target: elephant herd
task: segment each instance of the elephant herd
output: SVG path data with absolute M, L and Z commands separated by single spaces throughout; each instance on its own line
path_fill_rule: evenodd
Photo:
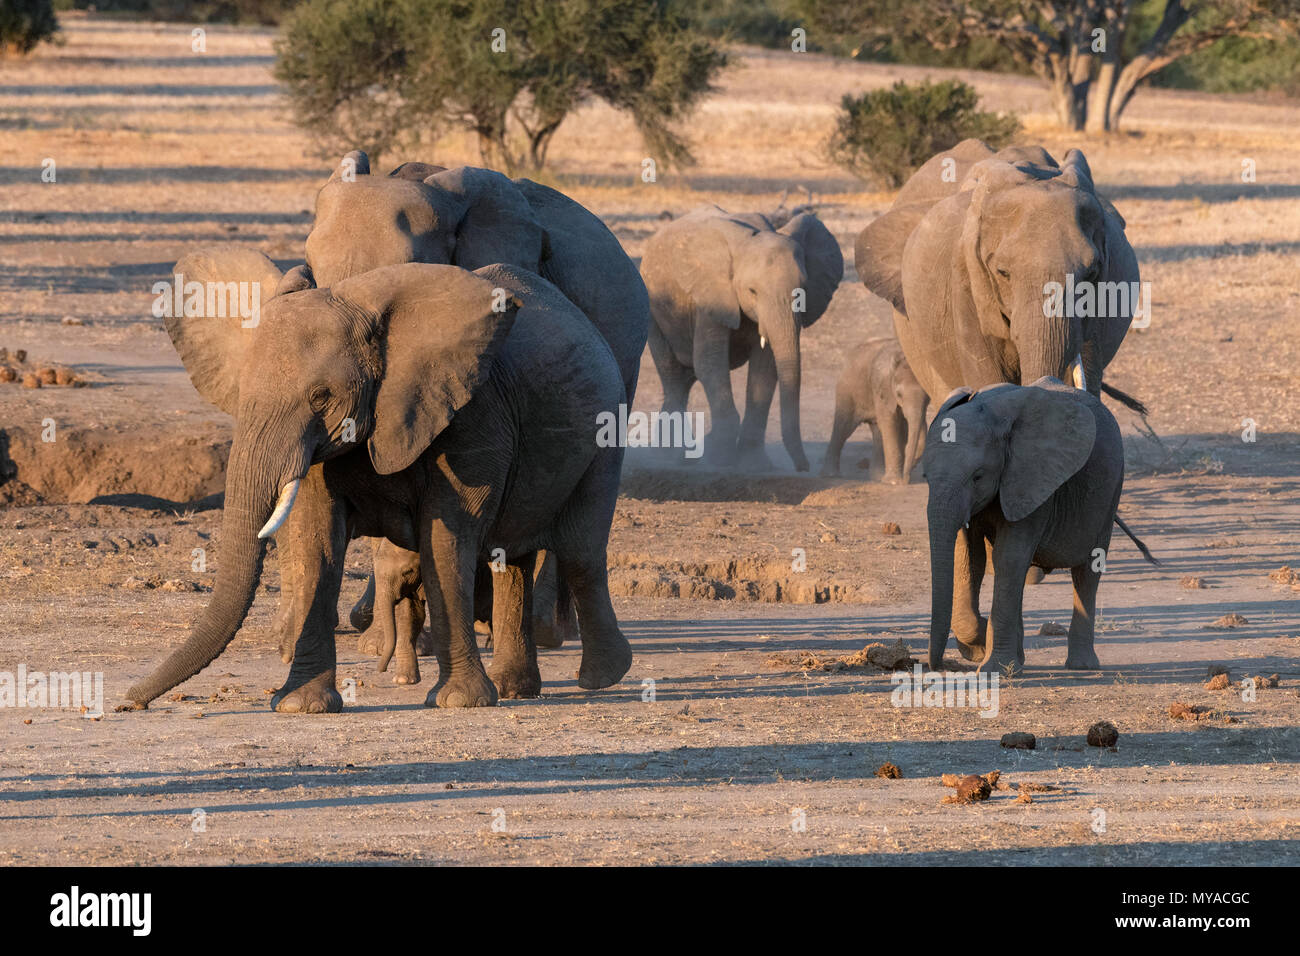
M 352 537 L 373 538 L 374 574 L 353 622 L 374 623 L 382 670 L 397 656 L 396 683 L 419 683 L 417 646 L 426 618 L 439 673 L 427 706 L 480 706 L 541 693 L 536 648 L 580 635 L 579 687 L 598 690 L 621 681 L 633 659 L 609 598 L 606 554 L 625 448 L 597 440 L 597 417 L 632 404 L 646 343 L 663 384 L 663 412 L 683 412 L 694 381 L 704 388 L 711 416 L 705 456 L 714 467 L 763 468 L 769 407 L 779 391 L 782 441 L 797 470 L 809 470 L 800 430 L 801 334 L 825 312 L 844 274 L 839 244 L 814 213 L 734 214 L 709 205 L 667 223 L 647 243 L 639 270 L 598 217 L 552 188 L 484 169 L 407 163 L 382 177 L 355 151 L 320 190 L 303 263 L 284 274 L 262 254 L 234 246 L 193 251 L 176 263 L 177 282 L 273 289 L 254 324 L 197 303 L 164 318 L 168 332 L 199 394 L 234 417 L 217 575 L 212 597 L 184 643 L 128 691 L 126 709 L 138 709 L 212 663 L 239 631 L 256 593 L 268 537 L 275 537 L 283 581 L 275 625 L 290 672 L 272 703 L 281 712 L 338 712 L 335 634 L 346 550 Z M 963 656 L 989 669 L 1024 666 L 1021 588 L 1029 569 L 1071 568 L 1076 596 L 1066 666 L 1095 668 L 1091 615 L 1113 523 L 1122 488 L 1124 446 L 1100 392 L 1141 408 L 1102 379 L 1132 320 L 1134 297 L 1108 308 L 1049 308 L 1052 283 L 1101 292 L 1139 281 L 1123 218 L 1095 191 L 1084 155 L 1072 149 L 1060 165 L 1040 147 L 994 151 L 972 139 L 930 159 L 857 239 L 855 265 L 866 287 L 893 305 L 896 338 L 870 339 L 841 379 L 824 474 L 838 474 L 842 445 L 859 422 L 872 422 L 874 466 L 888 480 L 905 481 L 920 456 L 928 483 L 932 594 L 930 664 L 939 668 L 951 629 Z M 989 620 L 978 609 L 988 554 L 997 575 Z M 743 420 L 731 392 L 731 371 L 749 363 Z M 475 622 L 491 622 L 492 671 L 480 660 Z

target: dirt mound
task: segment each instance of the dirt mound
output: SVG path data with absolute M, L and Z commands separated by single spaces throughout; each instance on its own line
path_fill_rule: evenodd
M 203 427 L 197 434 L 188 428 L 151 426 L 134 429 L 56 427 L 53 441 L 44 441 L 41 430 L 21 427 L 0 429 L 0 496 L 30 505 L 33 494 L 47 502 L 89 503 L 112 496 L 141 495 L 154 502 L 189 503 L 222 491 L 230 441 L 228 433 L 217 427 Z

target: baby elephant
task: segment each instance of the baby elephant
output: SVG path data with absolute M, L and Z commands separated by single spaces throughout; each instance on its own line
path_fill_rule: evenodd
M 1093 645 L 1095 600 L 1122 488 L 1124 466 L 1123 447 L 1117 422 L 1096 396 L 1046 376 L 1030 386 L 1000 384 L 978 390 L 956 389 L 943 403 L 932 424 L 922 460 L 929 487 L 928 518 L 932 580 L 930 667 L 940 668 L 951 624 L 963 658 L 982 661 L 981 669 L 1016 671 L 1024 666 L 1022 591 L 1029 566 L 1071 569 L 1075 598 L 1068 638 L 1067 668 L 1092 669 L 1100 667 Z M 991 622 L 980 618 L 979 599 L 989 541 L 995 570 Z M 1144 546 L 1134 538 L 1144 555 L 1151 559 Z
M 913 469 L 924 448 L 925 418 L 929 397 L 908 366 L 899 343 L 890 336 L 869 339 L 841 376 L 837 385 L 833 430 L 822 469 L 822 476 L 839 476 L 840 456 L 844 445 L 861 422 L 870 423 L 872 434 L 872 474 L 890 483 L 908 483 Z

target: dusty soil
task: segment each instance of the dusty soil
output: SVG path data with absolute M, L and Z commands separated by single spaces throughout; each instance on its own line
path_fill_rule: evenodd
M 1062 671 L 1071 598 L 1067 574 L 1026 591 L 1027 674 L 1001 683 L 996 717 L 965 708 L 893 707 L 890 674 L 871 667 L 800 667 L 902 640 L 921 659 L 929 610 L 924 487 L 826 480 L 790 472 L 773 415 L 769 475 L 680 472 L 648 454 L 631 454 L 611 542 L 611 585 L 637 660 L 623 685 L 591 695 L 576 688 L 577 647 L 543 653 L 544 697 L 470 713 L 423 708 L 434 662 L 417 688 L 394 687 L 340 630 L 341 679 L 356 679 L 356 703 L 339 716 L 274 716 L 266 701 L 285 673 L 268 635 L 278 582 L 274 554 L 245 630 L 223 659 L 147 712 L 88 719 L 71 710 L 0 708 L 0 861 L 35 863 L 353 861 L 1066 863 L 1247 864 L 1300 861 L 1300 664 L 1295 545 L 1300 532 L 1296 311 L 1300 301 L 1300 158 L 1294 152 L 1295 102 L 1142 92 L 1118 136 L 1066 138 L 1049 128 L 1047 97 L 1031 81 L 968 73 L 991 108 L 1022 111 L 1030 134 L 1056 152 L 1081 144 L 1100 184 L 1124 213 L 1156 306 L 1151 329 L 1132 334 L 1107 377 L 1151 405 L 1150 433 L 1120 409 L 1130 462 L 1122 513 L 1164 563 L 1155 568 L 1119 539 L 1100 595 L 1099 674 Z M 150 307 L 150 287 L 190 245 L 242 241 L 288 265 L 300 258 L 314 194 L 328 166 L 289 122 L 271 77 L 271 33 L 209 27 L 207 55 L 190 54 L 189 29 L 70 16 L 66 42 L 0 72 L 0 346 L 76 370 L 86 388 L 0 386 L 0 670 L 102 670 L 109 705 L 187 631 L 221 563 L 219 493 L 230 422 L 195 394 Z M 678 214 L 709 200 L 737 210 L 774 208 L 786 187 L 811 189 L 850 266 L 829 312 L 805 337 L 804 432 L 815 462 L 829 433 L 834 380 L 856 345 L 889 329 L 888 307 L 862 289 L 851 268 L 853 236 L 891 201 L 830 167 L 817 153 L 841 93 L 939 71 L 845 63 L 815 56 L 741 50 L 739 64 L 688 127 L 701 165 L 640 184 L 640 149 L 626 118 L 595 105 L 570 118 L 555 139 L 547 179 L 601 214 L 635 257 L 664 209 Z M 947 805 L 941 778 L 997 771 L 1012 788 L 970 805 Z M 384 161 L 475 162 L 468 140 L 451 138 Z M 636 407 L 656 409 L 660 385 L 647 355 Z M 1106 719 L 1120 731 L 1114 750 L 1087 746 L 1087 728 Z M 356 548 L 341 603 L 360 593 L 366 565 Z M 1034 733 L 1036 750 L 1002 749 L 1009 732 Z M 843 456 L 848 468 L 869 454 L 865 429 Z M 1206 687 L 1212 664 L 1232 669 L 1227 689 Z M 1275 674 L 1280 682 L 1242 695 L 1241 680 Z M 1173 703 L 1205 709 L 1199 720 L 1172 719 Z M 44 158 L 56 160 L 57 183 L 40 181 Z M 1242 159 L 1255 160 L 1257 182 L 1240 181 Z M 1245 418 L 1256 422 L 1256 442 L 1241 441 Z

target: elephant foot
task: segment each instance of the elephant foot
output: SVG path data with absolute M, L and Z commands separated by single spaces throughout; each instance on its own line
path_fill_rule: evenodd
M 382 650 L 383 638 L 377 627 L 363 632 L 357 640 L 357 649 L 359 653 L 369 656 L 378 656 Z
M 774 470 L 773 464 L 763 445 L 754 445 L 750 446 L 741 446 L 734 462 L 734 466 L 740 470 L 751 472 L 765 472 Z
M 418 661 L 412 661 L 409 665 L 405 665 L 399 662 L 397 666 L 396 672 L 393 677 L 393 683 L 399 685 L 412 685 L 420 683 L 421 679 L 418 663 Z
M 335 673 L 332 669 L 287 692 L 288 683 L 272 697 L 272 709 L 280 713 L 298 713 L 309 714 L 342 712 L 344 702 L 335 687 Z
M 886 472 L 881 479 L 882 483 L 893 485 L 907 484 L 907 480 L 901 473 L 893 472 Z
M 527 699 L 541 697 L 541 677 L 536 662 L 510 661 L 494 666 L 488 673 L 498 690 L 500 699 Z
M 833 464 L 828 461 L 823 463 L 820 472 L 820 476 L 826 478 L 836 478 L 840 477 L 840 469 L 838 463 Z
M 535 646 L 542 648 L 553 649 L 563 646 L 565 636 L 560 628 L 550 623 L 534 620 L 532 633 Z
M 443 683 L 431 690 L 425 701 L 425 707 L 453 708 L 458 707 L 479 707 L 494 706 L 498 700 L 498 694 L 495 686 L 480 667 L 476 668 L 466 665 L 458 669 Z
M 577 676 L 579 687 L 588 690 L 594 690 L 612 686 L 620 681 L 630 668 L 633 657 L 631 646 L 622 634 L 615 630 L 614 634 L 602 641 L 597 647 L 589 649 L 585 647 Z
M 1067 669 L 1090 670 L 1101 670 L 1101 664 L 1094 650 L 1073 650 L 1069 651 L 1065 665 Z
M 959 638 L 956 642 L 957 648 L 962 658 L 969 662 L 982 662 L 986 654 L 986 646 L 984 642 L 974 643 L 967 643 Z
M 1022 672 L 1024 668 L 1023 659 L 1013 654 L 1009 655 L 992 654 L 984 659 L 976 669 L 981 672 L 1006 676 L 1012 676 Z

